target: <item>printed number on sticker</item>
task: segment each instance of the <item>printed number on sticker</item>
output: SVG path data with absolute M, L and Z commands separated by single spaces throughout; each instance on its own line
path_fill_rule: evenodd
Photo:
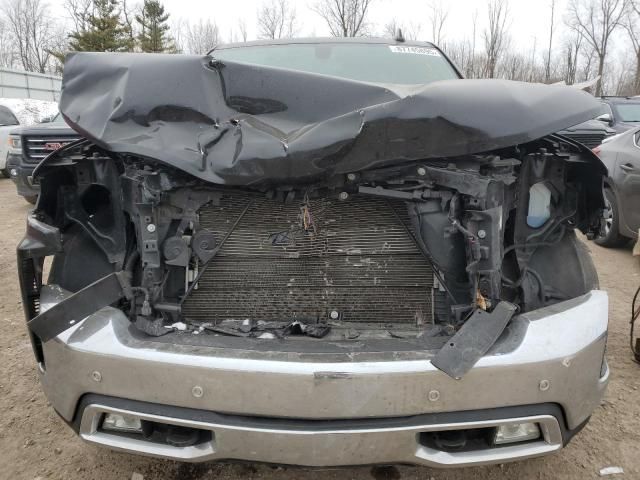
M 394 53 L 401 53 L 414 54 L 436 56 L 440 56 L 440 54 L 437 50 L 430 48 L 426 47 L 414 46 L 401 46 L 393 45 L 388 48 Z

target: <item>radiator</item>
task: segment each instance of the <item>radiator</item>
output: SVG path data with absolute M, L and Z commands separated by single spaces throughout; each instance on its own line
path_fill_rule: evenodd
M 250 206 L 207 269 L 182 307 L 187 319 L 214 322 L 229 319 L 249 319 L 269 321 L 335 321 L 386 324 L 420 325 L 433 322 L 433 270 L 415 242 L 404 203 L 371 197 L 356 196 L 343 200 L 325 198 L 288 204 L 265 198 L 233 193 L 223 195 L 218 204 L 205 206 L 199 211 L 200 226 L 214 232 L 220 243 L 251 201 Z

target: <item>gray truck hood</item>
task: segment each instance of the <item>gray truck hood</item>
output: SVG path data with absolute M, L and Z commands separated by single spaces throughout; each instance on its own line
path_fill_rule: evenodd
M 592 118 L 600 111 L 600 104 L 589 94 L 572 88 L 498 80 L 454 80 L 401 89 L 390 85 L 372 84 L 304 72 L 217 60 L 209 56 L 142 54 L 72 53 L 65 61 L 60 111 L 70 126 L 84 137 L 107 150 L 153 158 L 211 183 L 235 185 L 306 182 L 338 174 L 405 161 L 456 156 L 484 152 L 528 142 Z

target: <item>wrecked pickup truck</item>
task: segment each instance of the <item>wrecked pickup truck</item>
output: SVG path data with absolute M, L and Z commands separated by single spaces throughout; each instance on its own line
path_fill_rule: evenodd
M 24 308 L 43 387 L 53 408 L 87 442 L 123 451 L 185 461 L 240 460 L 311 466 L 405 463 L 444 467 L 502 462 L 551 453 L 563 447 L 586 423 L 602 397 L 610 373 L 604 356 L 609 308 L 591 260 L 574 230 L 593 238 L 601 229 L 603 164 L 588 148 L 553 133 L 594 117 L 601 105 L 586 93 L 569 88 L 495 80 L 464 80 L 439 48 L 427 43 L 340 39 L 238 44 L 217 48 L 205 56 L 79 53 L 67 56 L 59 111 L 82 139 L 49 155 L 33 173 L 42 190 L 17 253 Z

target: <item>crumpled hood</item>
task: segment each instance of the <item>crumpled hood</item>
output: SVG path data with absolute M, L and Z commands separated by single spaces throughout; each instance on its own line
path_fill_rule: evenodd
M 209 182 L 236 185 L 283 182 L 296 183 L 403 161 L 455 156 L 483 152 L 528 142 L 592 118 L 600 111 L 600 103 L 587 93 L 564 86 L 550 86 L 500 80 L 450 80 L 413 87 L 373 84 L 290 70 L 216 60 L 208 56 L 148 54 L 73 53 L 68 56 L 65 63 L 60 111 L 71 127 L 96 144 L 110 151 L 145 156 L 173 166 Z

